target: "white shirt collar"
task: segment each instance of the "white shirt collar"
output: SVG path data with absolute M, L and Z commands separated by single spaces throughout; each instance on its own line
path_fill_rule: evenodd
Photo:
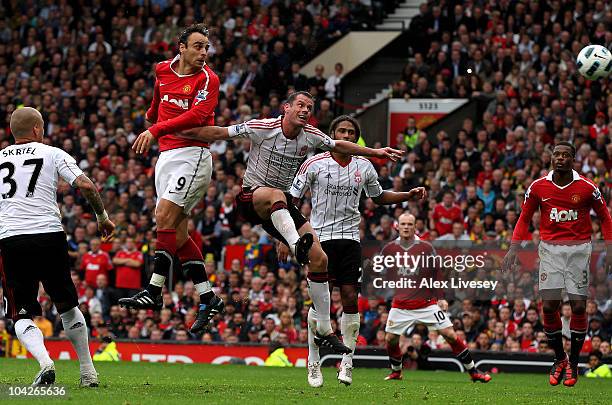
M 198 73 L 198 72 L 186 75 L 184 74 L 180 74 L 174 70 L 173 65 L 174 63 L 180 59 L 180 54 L 179 54 L 175 56 L 170 63 L 170 68 L 174 74 L 175 73 L 179 78 L 192 76 Z M 206 63 L 204 63 L 202 67 L 202 70 L 204 70 L 204 66 L 206 66 Z
M 574 170 L 572 170 L 573 177 L 573 181 L 580 180 L 580 176 L 579 173 Z M 553 176 L 554 170 L 552 170 L 547 174 L 546 179 L 549 181 L 553 181 Z

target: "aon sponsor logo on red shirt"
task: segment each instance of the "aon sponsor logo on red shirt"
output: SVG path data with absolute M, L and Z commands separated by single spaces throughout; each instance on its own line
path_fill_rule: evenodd
M 578 219 L 578 212 L 574 210 L 559 210 L 556 208 L 552 208 L 550 215 L 550 220 L 556 222 L 562 222 L 573 221 Z
M 189 100 L 185 99 L 178 99 L 170 98 L 166 93 L 161 99 L 162 102 L 169 102 L 176 105 L 181 108 L 186 110 L 189 109 Z

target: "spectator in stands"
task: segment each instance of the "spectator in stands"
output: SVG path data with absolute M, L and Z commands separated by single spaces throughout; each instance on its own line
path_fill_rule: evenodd
M 90 251 L 83 255 L 80 268 L 85 274 L 84 282 L 91 286 L 96 286 L 96 279 L 99 274 L 103 274 L 108 278 L 110 270 L 113 268 L 112 262 L 109 254 L 101 249 L 101 243 L 99 239 L 92 239 L 90 243 L 91 247 Z
M 308 84 L 311 94 L 321 96 L 325 95 L 325 85 L 327 80 L 323 77 L 324 71 L 324 66 L 320 64 L 315 66 L 315 75 L 308 79 Z
M 343 72 L 344 68 L 342 63 L 336 63 L 334 66 L 334 74 L 329 76 L 325 84 L 325 95 L 328 99 L 333 101 L 339 98 L 340 84 L 343 76 Z
M 436 205 L 433 211 L 431 227 L 435 229 L 441 237 L 442 236 L 451 232 L 453 227 L 453 222 L 461 222 L 463 218 L 462 217 L 461 209 L 453 203 L 454 197 L 453 192 L 448 191 L 444 192 L 442 202 Z
M 115 268 L 115 285 L 119 298 L 133 295 L 141 289 L 142 272 L 144 264 L 144 258 L 142 253 L 136 249 L 136 245 L 133 238 L 128 237 L 125 242 L 123 249 L 116 253 L 112 261 Z

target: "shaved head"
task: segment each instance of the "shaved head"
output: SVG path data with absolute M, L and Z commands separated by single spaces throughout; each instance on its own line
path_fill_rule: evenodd
M 11 132 L 16 139 L 27 138 L 34 136 L 35 128 L 36 130 L 36 136 L 43 130 L 44 122 L 42 116 L 38 110 L 30 107 L 24 107 L 16 110 L 11 114 L 10 125 Z
M 416 220 L 415 216 L 409 213 L 410 212 L 405 212 L 399 216 L 398 221 L 398 229 L 401 240 L 408 241 L 413 240 L 416 230 L 415 226 Z

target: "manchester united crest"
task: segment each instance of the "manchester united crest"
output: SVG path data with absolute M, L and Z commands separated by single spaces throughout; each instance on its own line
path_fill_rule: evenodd
M 191 91 L 192 87 L 189 85 L 185 85 L 183 88 L 183 92 L 187 94 L 188 93 Z
M 575 204 L 579 203 L 581 199 L 580 195 L 579 194 L 575 194 L 571 196 L 571 201 Z

